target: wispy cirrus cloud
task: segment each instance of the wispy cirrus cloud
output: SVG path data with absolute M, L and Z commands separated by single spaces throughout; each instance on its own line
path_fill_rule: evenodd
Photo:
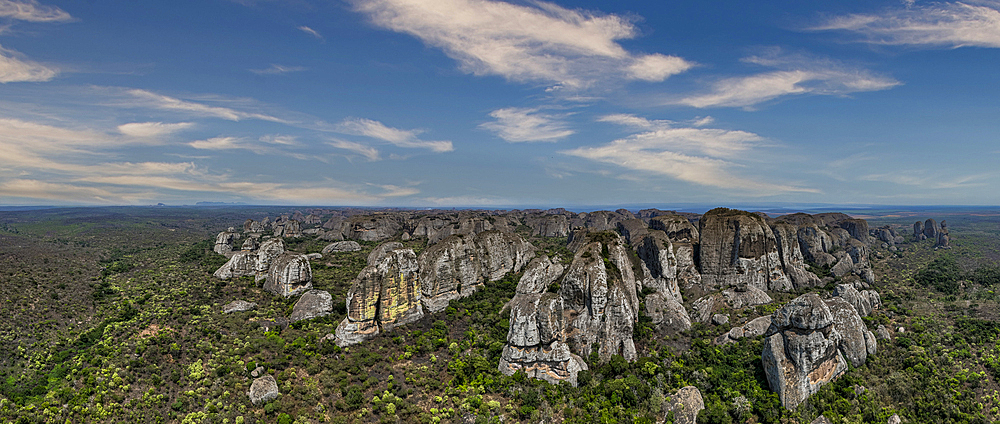
M 242 111 L 231 108 L 219 106 L 213 106 L 193 101 L 184 100 L 140 89 L 130 89 L 125 92 L 136 100 L 129 106 L 143 106 L 157 109 L 184 112 L 196 117 L 211 117 L 234 121 L 249 119 L 255 119 L 286 124 L 291 123 L 284 119 L 265 114 Z
M 333 127 L 334 131 L 344 134 L 363 136 L 384 141 L 399 147 L 428 149 L 435 152 L 445 152 L 454 151 L 452 141 L 427 141 L 419 139 L 417 135 L 422 134 L 422 130 L 405 130 L 389 127 L 378 121 L 361 118 L 348 118 Z
M 136 137 L 158 137 L 167 135 L 187 129 L 192 128 L 195 124 L 188 122 L 174 123 L 152 122 L 138 122 L 136 123 L 130 123 L 119 125 L 117 128 L 119 132 L 125 135 Z
M 340 139 L 332 138 L 327 144 L 337 149 L 346 150 L 355 153 L 364 157 L 371 161 L 376 161 L 380 159 L 380 152 L 376 148 L 360 143 Z
M 0 47 L 0 83 L 23 82 L 42 82 L 51 80 L 58 75 L 58 70 L 38 63 L 25 58 L 18 52 Z
M 561 121 L 561 117 L 555 115 L 540 113 L 538 108 L 505 108 L 495 110 L 489 114 L 496 121 L 481 124 L 480 128 L 492 131 L 499 137 L 509 142 L 554 142 L 574 134 L 573 130 L 569 129 L 567 124 Z
M 57 7 L 43 5 L 34 0 L 21 1 L 11 0 L 0 0 L 0 18 L 5 18 L 30 22 L 67 22 L 73 19 L 70 14 Z
M 297 29 L 318 39 L 323 40 L 324 40 L 324 37 L 317 31 L 307 26 L 298 26 Z
M 709 92 L 669 100 L 663 103 L 685 105 L 698 108 L 719 107 L 749 107 L 784 96 L 795 95 L 845 95 L 858 92 L 887 90 L 901 84 L 898 80 L 863 69 L 849 66 L 829 59 L 812 57 L 801 55 L 786 55 L 775 49 L 763 55 L 744 58 L 742 62 L 778 69 L 772 71 L 746 76 L 725 78 L 712 83 Z
M 461 69 L 475 75 L 497 75 L 516 82 L 539 82 L 573 89 L 590 87 L 598 81 L 623 80 L 662 81 L 667 77 L 689 70 L 694 64 L 679 57 L 660 54 L 644 54 L 627 51 L 618 41 L 636 37 L 639 33 L 630 20 L 619 16 L 581 10 L 570 10 L 555 4 L 541 1 L 519 4 L 488 0 L 350 0 L 356 10 L 369 16 L 375 25 L 418 38 L 427 44 L 441 49 L 460 64 Z
M 261 69 L 250 69 L 249 71 L 258 75 L 277 75 L 289 73 L 298 72 L 306 70 L 306 67 L 296 66 L 286 66 L 275 64 L 271 64 L 270 67 Z
M 958 48 L 970 46 L 1000 48 L 1000 1 L 990 0 L 974 0 L 963 2 L 937 2 L 922 4 L 909 3 L 904 7 L 891 8 L 874 14 L 856 14 L 835 17 L 809 29 L 818 31 L 835 30 L 847 31 L 859 34 L 862 42 L 884 45 L 904 45 Z
M 756 134 L 744 131 L 683 127 L 674 128 L 671 121 L 652 120 L 625 114 L 604 116 L 598 120 L 628 126 L 642 131 L 603 145 L 577 148 L 560 153 L 611 165 L 647 176 L 666 177 L 705 186 L 731 190 L 739 190 L 741 194 L 756 195 L 769 195 L 793 192 L 818 192 L 813 189 L 769 182 L 739 173 L 734 170 L 743 167 L 739 162 L 750 150 L 764 145 L 764 139 Z M 637 178 L 629 174 L 622 177 Z

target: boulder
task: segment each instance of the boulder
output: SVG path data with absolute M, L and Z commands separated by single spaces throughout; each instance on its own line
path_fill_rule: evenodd
M 795 288 L 805 288 L 814 287 L 820 285 L 820 279 L 814 274 L 806 269 L 805 257 L 802 252 L 800 244 L 798 240 L 798 228 L 793 225 L 785 223 L 775 223 L 770 226 L 774 234 L 782 266 Z
M 251 251 L 255 250 L 259 247 L 258 244 L 258 239 L 253 237 L 248 237 L 241 246 L 241 251 Z
M 653 325 L 657 327 L 658 331 L 668 334 L 675 334 L 690 329 L 692 324 L 689 316 L 683 305 L 675 298 L 663 293 L 651 293 L 645 299 L 646 315 L 650 317 Z
M 369 265 L 359 273 L 347 295 L 347 306 L 348 314 L 336 330 L 337 342 L 341 347 L 360 342 L 373 337 L 381 331 L 387 331 L 397 326 L 416 321 L 424 315 L 421 299 L 417 258 L 412 249 L 403 248 L 397 243 L 386 243 L 374 250 L 382 255 L 374 258 L 369 256 Z M 390 250 L 385 248 L 386 245 L 401 248 Z
M 304 293 L 294 305 L 292 312 L 289 317 L 289 322 L 292 323 L 304 320 L 312 319 L 328 315 L 333 312 L 333 301 L 332 297 L 327 291 L 319 290 L 311 290 Z
M 920 240 L 921 240 L 921 236 L 923 235 L 923 226 L 921 221 L 916 221 L 913 225 L 913 235 L 915 239 Z
M 692 305 L 692 312 L 691 317 L 695 322 L 704 323 L 708 323 L 717 307 L 716 295 L 708 295 L 696 300 Z
M 840 227 L 847 231 L 851 237 L 867 245 L 869 234 L 869 227 L 867 222 L 863 219 L 848 218 L 842 220 L 838 223 Z
M 691 223 L 688 219 L 682 216 L 674 214 L 656 216 L 650 220 L 649 227 L 650 229 L 663 231 L 672 241 L 676 242 L 693 243 L 695 244 L 699 242 L 699 232 L 696 226 Z
M 714 340 L 715 344 L 721 345 L 735 342 L 744 337 L 755 337 L 764 335 L 771 324 L 773 319 L 769 316 L 755 318 L 742 326 L 734 327 L 728 332 L 723 334 Z
M 833 424 L 824 416 L 820 415 L 809 424 Z
M 243 229 L 244 233 L 262 233 L 266 230 L 267 226 L 265 222 L 259 222 L 252 219 L 248 219 L 244 222 Z
M 923 234 L 926 239 L 936 240 L 941 227 L 939 225 L 933 218 L 929 218 L 924 222 L 923 229 Z
M 843 338 L 837 331 L 834 325 L 834 316 L 825 302 L 815 294 L 806 294 L 795 299 L 777 311 L 772 316 L 772 327 L 769 329 L 762 354 L 762 362 L 771 389 L 776 392 L 786 408 L 793 409 L 810 395 L 847 370 L 847 363 L 838 349 L 837 343 Z
M 724 325 L 729 323 L 729 316 L 725 314 L 715 314 L 712 318 L 712 324 L 717 325 Z
M 218 269 L 213 274 L 216 278 L 223 279 L 238 278 L 244 276 L 255 275 L 257 267 L 257 255 L 253 252 L 237 252 L 232 255 L 227 262 Z
M 304 254 L 284 253 L 273 260 L 268 270 L 266 279 L 263 288 L 266 290 L 278 295 L 289 297 L 312 289 L 312 273 L 308 258 Z
M 249 302 L 242 300 L 236 300 L 227 304 L 222 307 L 223 313 L 228 314 L 232 313 L 252 310 L 258 307 L 256 303 Z
M 859 291 L 849 284 L 838 284 L 834 291 L 834 295 L 842 298 L 854 307 L 858 314 L 863 317 L 869 315 L 874 310 L 881 308 L 881 300 L 879 294 L 873 290 L 869 290 Z
M 693 386 L 685 386 L 673 394 L 670 399 L 669 408 L 674 414 L 674 424 L 693 424 L 697 423 L 697 416 L 705 407 L 703 398 L 699 389 Z
M 272 262 L 284 253 L 285 249 L 283 241 L 279 238 L 274 238 L 263 241 L 256 252 L 255 269 L 255 281 L 260 281 L 266 279 Z
M 771 303 L 773 300 L 767 293 L 756 287 L 749 285 L 743 285 L 727 289 L 722 292 L 726 302 L 732 309 L 741 309 Z
M 894 414 L 888 419 L 887 424 L 900 424 L 903 422 L 902 421 L 898 414 Z
M 820 266 L 832 265 L 836 262 L 836 258 L 827 252 L 834 246 L 832 237 L 825 231 L 821 229 L 815 224 L 800 226 L 797 231 L 797 237 L 799 242 L 800 248 L 805 260 L 812 262 Z
M 705 213 L 699 222 L 700 244 L 700 265 L 702 284 L 707 288 L 724 288 L 744 284 L 751 285 L 763 290 L 788 291 L 793 286 L 783 270 L 774 234 L 762 217 L 747 212 L 723 208 L 716 208 Z
M 339 242 L 331 243 L 322 249 L 322 254 L 327 255 L 325 254 L 344 252 L 355 252 L 361 250 L 361 245 L 355 241 L 341 241 Z
M 248 395 L 254 405 L 263 404 L 275 399 L 279 396 L 278 386 L 273 376 L 267 375 L 254 379 L 248 394 Z
M 381 241 L 392 237 L 401 231 L 402 227 L 399 221 L 392 215 L 367 215 L 351 217 L 347 225 L 347 231 L 344 238 L 366 241 Z
M 544 215 L 540 216 L 529 217 L 525 219 L 525 224 L 533 229 L 531 234 L 544 237 L 566 237 L 570 232 L 570 228 L 566 216 L 562 215 Z
M 875 333 L 877 340 L 884 340 L 891 341 L 891 336 L 888 330 L 885 326 L 880 324 Z
M 302 237 L 303 234 L 299 220 L 292 219 L 282 222 L 280 231 L 276 230 L 275 236 L 290 238 Z
M 645 221 L 638 219 L 627 219 L 629 220 L 619 221 L 617 225 L 619 231 L 626 241 L 634 245 L 640 238 L 649 233 L 649 229 Z

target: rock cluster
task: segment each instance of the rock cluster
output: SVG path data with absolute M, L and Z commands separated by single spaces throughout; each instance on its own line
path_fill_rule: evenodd
M 229 257 L 234 249 L 235 240 L 239 240 L 240 234 L 236 232 L 234 228 L 231 227 L 226 231 L 221 232 L 217 235 L 213 250 L 216 253 Z
M 877 342 L 873 333 L 866 328 L 858 312 L 850 302 L 839 296 L 824 301 L 817 294 L 806 294 L 795 299 L 773 314 L 762 354 L 762 360 L 767 378 L 772 390 L 776 392 L 786 408 L 793 409 L 810 395 L 845 371 L 848 363 L 856 367 L 864 364 L 868 355 L 874 354 L 877 348 Z
M 347 295 L 347 316 L 336 329 L 337 345 L 345 346 L 361 342 L 375 336 L 381 331 L 420 319 L 424 314 L 421 299 L 418 262 L 417 257 L 412 249 L 405 248 L 399 243 L 386 243 L 375 250 L 369 257 L 367 265 L 354 281 Z
M 288 297 L 305 292 L 312 289 L 312 273 L 307 255 L 286 252 L 273 259 L 268 269 L 267 276 L 263 288 L 268 291 L 281 296 Z

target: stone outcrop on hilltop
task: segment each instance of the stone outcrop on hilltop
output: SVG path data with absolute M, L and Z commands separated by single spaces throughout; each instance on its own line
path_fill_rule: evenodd
M 347 295 L 347 316 L 336 329 L 336 343 L 341 346 L 345 346 L 366 340 L 385 330 L 420 319 L 425 314 L 422 307 L 417 256 L 412 249 L 403 248 L 402 244 L 393 242 L 383 244 L 369 255 L 367 265 L 354 281 Z
M 846 371 L 848 362 L 854 367 L 863 366 L 868 356 L 877 352 L 876 336 L 866 328 L 857 310 L 847 299 L 837 296 L 824 301 L 818 295 L 810 293 L 796 298 L 773 314 L 762 354 L 762 360 L 770 388 L 777 393 L 786 408 L 793 409 L 809 396 Z
M 949 232 L 946 221 L 942 220 L 940 224 L 940 229 L 937 235 L 935 246 L 935 248 L 950 248 L 950 237 Z
M 940 232 L 940 227 L 938 223 L 932 218 L 928 218 L 923 225 L 923 234 L 926 239 L 936 240 L 939 232 Z
M 671 242 L 676 263 L 676 276 L 678 285 L 687 290 L 701 285 L 701 275 L 697 268 L 697 261 L 695 255 L 696 247 L 701 242 L 698 230 L 685 216 L 669 213 L 650 218 L 649 225 L 651 229 L 663 231 Z
M 775 223 L 770 226 L 774 234 L 782 266 L 795 288 L 801 288 L 814 287 L 821 284 L 820 279 L 814 274 L 806 269 L 805 257 L 802 252 L 800 244 L 798 240 L 798 228 L 793 225 L 785 223 Z
M 520 271 L 534 256 L 534 247 L 517 234 L 495 231 L 487 231 L 473 237 L 463 236 L 451 236 L 432 246 L 422 252 L 419 259 L 420 277 L 424 303 L 428 310 L 435 312 L 445 309 L 450 300 L 467 296 L 485 282 L 498 280 L 508 273 Z
M 312 289 L 312 273 L 308 258 L 304 255 L 286 252 L 274 258 L 269 267 L 263 288 L 268 291 L 281 296 L 288 297 L 305 292 Z
M 225 279 L 254 275 L 256 282 L 265 279 L 271 263 L 274 259 L 285 252 L 283 240 L 279 239 L 268 239 L 259 246 L 256 251 L 241 251 L 233 254 L 227 263 L 220 267 L 214 274 L 215 278 Z
M 231 227 L 226 231 L 221 232 L 217 235 L 213 250 L 216 253 L 229 257 L 233 251 L 235 242 L 240 238 L 240 234 L 235 231 L 235 228 Z
M 746 212 L 722 208 L 718 208 L 706 212 L 699 221 L 700 245 L 700 256 L 699 260 L 703 285 L 712 288 L 723 288 L 744 284 L 751 285 L 763 290 L 788 291 L 792 288 L 791 282 L 782 268 L 775 235 L 762 217 Z
M 325 255 L 327 254 L 341 252 L 353 252 L 361 250 L 361 245 L 354 241 L 342 241 L 329 244 L 323 248 L 321 253 Z
M 551 215 L 533 216 L 525 219 L 525 224 L 533 229 L 533 235 L 548 237 L 567 237 L 571 230 L 566 215 Z
M 632 338 L 633 328 L 638 316 L 637 283 L 624 239 L 615 233 L 601 232 L 589 234 L 574 234 L 576 238 L 587 237 L 587 242 L 576 253 L 568 269 L 561 273 L 553 262 L 544 257 L 532 262 L 519 283 L 517 293 L 508 305 L 511 310 L 511 325 L 499 368 L 501 372 L 510 375 L 519 370 L 550 381 L 566 381 L 575 385 L 577 372 L 587 368 L 580 356 L 589 356 L 596 345 L 598 358 L 604 361 L 617 354 L 628 360 L 636 359 L 636 351 Z M 558 293 L 542 292 L 558 280 Z

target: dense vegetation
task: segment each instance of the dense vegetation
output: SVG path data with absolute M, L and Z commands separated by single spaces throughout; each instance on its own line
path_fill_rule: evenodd
M 659 422 L 665 417 L 670 394 L 689 384 L 701 389 L 706 405 L 699 423 L 769 423 L 808 422 L 821 414 L 835 422 L 884 422 L 895 412 L 909 422 L 976 423 L 1000 419 L 1000 352 L 996 294 L 1000 278 L 991 250 L 1000 234 L 956 236 L 952 252 L 934 251 L 929 241 L 915 243 L 875 261 L 885 308 L 865 321 L 868 326 L 904 327 L 862 367 L 853 369 L 793 411 L 785 410 L 769 388 L 760 363 L 761 338 L 716 347 L 710 340 L 729 329 L 699 324 L 684 334 L 668 338 L 658 334 L 642 316 L 635 335 L 640 358 L 631 364 L 618 356 L 603 364 L 591 356 L 578 388 L 498 373 L 497 366 L 510 323 L 505 307 L 520 275 L 510 275 L 437 313 L 345 350 L 320 341 L 347 313 L 341 306 L 330 316 L 281 328 L 270 321 L 288 314 L 293 302 L 264 293 L 251 277 L 221 282 L 210 275 L 225 259 L 210 251 L 213 234 L 248 217 L 247 211 L 152 212 L 140 209 L 4 214 L 0 240 L 5 320 L 0 327 L 0 420 L 14 422 L 352 423 L 357 422 L 549 422 L 594 423 Z M 314 286 L 330 292 L 342 307 L 349 287 L 376 243 L 364 243 L 361 252 L 337 253 L 313 262 Z M 252 405 L 247 396 L 251 371 L 259 365 L 276 378 L 282 396 L 266 405 Z M 533 239 L 539 248 L 568 260 L 565 239 Z M 258 303 L 258 309 L 226 316 L 220 306 L 238 298 Z M 288 242 L 291 250 L 319 252 L 326 243 L 308 237 Z M 743 319 L 774 311 L 775 304 L 744 312 Z M 405 242 L 419 253 L 423 240 Z M 783 302 L 796 294 L 777 296 Z

